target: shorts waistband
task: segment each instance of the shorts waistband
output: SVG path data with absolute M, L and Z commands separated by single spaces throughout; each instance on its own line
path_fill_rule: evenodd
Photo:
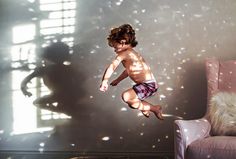
M 152 80 L 147 80 L 142 83 L 151 83 L 155 82 L 156 84 L 156 80 L 154 79 L 150 79 Z

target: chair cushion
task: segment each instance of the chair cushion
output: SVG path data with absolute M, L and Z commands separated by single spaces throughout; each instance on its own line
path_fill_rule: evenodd
M 211 126 L 211 134 L 214 135 L 232 135 L 236 136 L 236 94 L 234 93 L 220 92 L 216 94 L 215 94 L 210 101 L 210 105 L 209 109 L 208 114 L 210 120 Z
M 213 136 L 215 137 L 210 137 L 195 141 L 188 146 L 186 154 L 187 159 L 235 159 L 236 155 L 236 136 Z

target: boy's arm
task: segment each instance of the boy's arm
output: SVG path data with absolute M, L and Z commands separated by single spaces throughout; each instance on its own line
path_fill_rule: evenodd
M 123 59 L 122 56 L 120 56 L 118 55 L 107 68 L 104 73 L 102 80 L 102 85 L 101 83 L 100 90 L 102 91 L 106 91 L 108 88 L 108 84 L 107 84 L 109 79 L 113 73 L 114 71 L 118 66 Z
M 126 70 L 124 70 L 120 76 L 111 83 L 112 86 L 116 86 L 119 82 L 128 77 L 128 74 Z
M 21 90 L 23 94 L 30 97 L 31 95 L 32 97 L 32 93 L 28 91 L 27 90 L 27 85 L 31 80 L 32 79 L 35 77 L 36 77 L 40 76 L 41 70 L 40 68 L 36 68 L 34 72 L 31 73 L 31 74 L 24 78 L 22 82 L 21 83 Z

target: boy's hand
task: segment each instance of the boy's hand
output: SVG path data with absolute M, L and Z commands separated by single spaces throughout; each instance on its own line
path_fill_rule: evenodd
M 112 81 L 110 84 L 111 86 L 115 86 L 121 81 L 116 80 Z
M 23 87 L 22 85 L 21 89 L 22 93 L 26 96 L 31 97 L 32 95 L 32 93 L 27 91 L 26 87 Z
M 107 81 L 103 81 L 101 85 L 100 86 L 100 91 L 103 91 L 104 92 L 108 90 L 108 86 Z
M 25 90 L 26 91 L 22 91 L 25 96 L 30 97 L 32 96 L 32 93 Z

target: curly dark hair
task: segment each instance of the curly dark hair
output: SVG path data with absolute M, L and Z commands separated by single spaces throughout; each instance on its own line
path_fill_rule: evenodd
M 129 44 L 133 47 L 134 47 L 138 44 L 137 40 L 136 42 L 135 31 L 130 24 L 124 24 L 122 25 L 117 28 L 113 28 L 110 32 L 110 34 L 107 39 L 108 41 L 109 46 L 113 47 L 112 43 L 115 42 L 121 43 L 121 40 L 125 40 L 126 41 L 125 44 Z

